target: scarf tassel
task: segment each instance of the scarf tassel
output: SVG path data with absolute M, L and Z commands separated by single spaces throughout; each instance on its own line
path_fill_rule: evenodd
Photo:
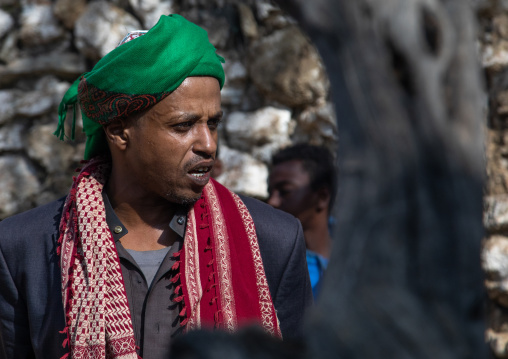
M 176 261 L 171 268 L 171 270 L 176 270 L 178 269 L 180 265 L 180 261 Z
M 73 116 L 71 130 L 71 140 L 75 140 L 75 132 L 77 112 L 78 92 L 79 82 L 83 76 L 80 76 L 70 87 L 64 96 L 60 104 L 58 110 L 59 120 L 57 128 L 53 135 L 57 136 L 61 140 L 65 140 L 65 122 L 67 115 L 67 110 L 69 106 L 73 106 Z
M 180 276 L 180 273 L 177 273 L 173 278 L 172 277 L 170 281 L 173 283 L 175 283 L 179 280 Z

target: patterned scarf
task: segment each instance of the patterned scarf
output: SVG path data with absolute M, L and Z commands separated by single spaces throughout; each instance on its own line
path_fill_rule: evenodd
M 176 261 L 172 269 L 179 271 L 170 280 L 177 284 L 174 301 L 181 303 L 180 324 L 186 330 L 202 328 L 217 328 L 232 332 L 242 325 L 257 323 L 274 336 L 282 337 L 270 294 L 261 258 L 253 221 L 246 207 L 238 196 L 213 180 L 205 188 L 201 197 L 189 212 L 183 248 L 174 255 Z M 103 158 L 94 158 L 81 169 L 66 200 L 61 221 L 58 253 L 60 257 L 62 280 L 62 293 L 66 322 L 64 346 L 69 345 L 70 353 L 62 357 L 83 358 L 138 358 L 129 308 L 119 260 L 114 240 L 106 222 L 105 208 L 102 198 L 102 191 L 110 170 L 110 163 Z

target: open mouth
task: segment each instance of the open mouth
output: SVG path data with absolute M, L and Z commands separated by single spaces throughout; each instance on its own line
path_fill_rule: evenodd
M 196 178 L 199 178 L 204 177 L 210 172 L 212 167 L 210 166 L 202 166 L 204 167 L 199 167 L 195 168 L 188 172 L 190 175 Z

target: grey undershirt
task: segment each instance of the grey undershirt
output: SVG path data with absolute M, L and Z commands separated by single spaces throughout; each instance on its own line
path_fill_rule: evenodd
M 161 249 L 157 250 L 145 251 L 138 251 L 130 249 L 125 249 L 132 257 L 138 265 L 142 272 L 145 277 L 148 287 L 150 287 L 153 280 L 162 262 L 167 254 L 171 248 L 171 246 Z

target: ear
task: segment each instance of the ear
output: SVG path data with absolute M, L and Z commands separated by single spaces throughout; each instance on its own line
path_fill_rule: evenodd
M 317 192 L 318 200 L 317 206 L 317 210 L 320 212 L 324 210 L 328 210 L 330 198 L 331 198 L 331 194 L 329 189 L 325 187 L 321 187 Z
M 119 120 L 104 126 L 104 130 L 108 141 L 108 145 L 112 151 L 114 147 L 115 148 L 122 151 L 126 149 L 128 144 L 129 136 L 129 130 L 126 125 L 126 121 L 122 120 Z

